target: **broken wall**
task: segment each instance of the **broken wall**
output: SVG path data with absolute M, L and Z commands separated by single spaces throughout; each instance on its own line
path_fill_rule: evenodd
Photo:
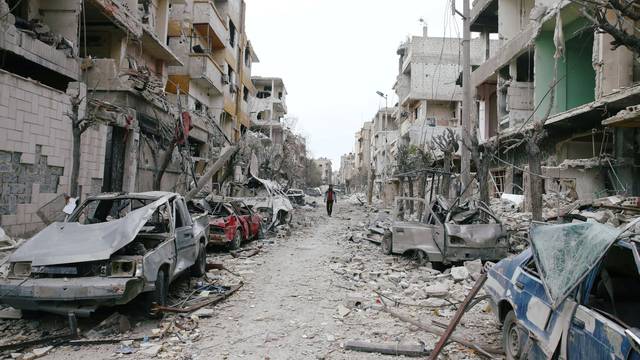
M 72 144 L 71 123 L 65 114 L 70 112 L 69 98 L 65 93 L 30 80 L 0 70 L 0 226 L 12 236 L 29 236 L 45 226 L 35 213 L 41 206 L 55 198 L 57 194 L 68 192 L 72 163 Z M 82 197 L 99 192 L 102 184 L 105 150 L 106 126 L 101 125 L 88 129 L 82 137 L 79 186 Z

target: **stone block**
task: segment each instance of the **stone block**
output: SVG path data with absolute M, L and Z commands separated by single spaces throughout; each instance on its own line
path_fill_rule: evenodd
M 4 226 L 3 227 L 3 228 L 9 226 L 17 224 L 17 217 L 14 215 L 4 215 L 0 216 L 0 225 Z
M 36 155 L 34 154 L 24 153 L 21 155 L 20 162 L 22 164 L 35 164 L 36 160 Z

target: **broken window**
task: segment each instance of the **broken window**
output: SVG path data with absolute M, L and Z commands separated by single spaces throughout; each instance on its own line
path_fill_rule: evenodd
M 516 81 L 521 82 L 534 82 L 534 54 L 532 50 L 530 50 L 518 57 L 516 62 L 517 64 L 517 68 Z
M 246 102 L 248 102 L 249 97 L 249 93 L 250 93 L 248 88 L 245 86 L 243 86 L 243 100 Z
M 234 46 L 235 48 L 236 38 L 236 28 L 232 21 L 230 19 L 229 22 L 229 43 L 233 49 Z
M 251 67 L 251 51 L 249 47 L 248 46 L 245 50 L 244 56 L 244 60 L 245 64 L 247 67 Z
M 538 225 L 531 228 L 530 237 L 535 260 L 547 291 L 554 304 L 554 307 L 558 306 L 578 284 L 597 264 L 600 259 L 619 235 L 620 231 L 613 227 L 597 223 L 586 222 L 577 224 Z
M 427 117 L 426 119 L 426 123 L 428 126 L 435 127 L 436 125 L 436 118 L 434 117 Z
M 200 101 L 196 100 L 195 103 L 195 111 L 202 112 L 203 110 L 203 105 Z
M 587 302 L 587 306 L 599 311 L 604 312 L 612 316 L 628 328 L 636 327 L 640 327 L 640 313 L 636 310 L 640 304 L 640 277 L 632 249 L 621 245 L 614 245 L 607 253 L 603 260 L 600 268 L 592 284 Z

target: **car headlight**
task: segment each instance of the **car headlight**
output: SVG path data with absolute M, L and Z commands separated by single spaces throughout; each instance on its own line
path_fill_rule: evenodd
M 12 264 L 12 270 L 11 272 L 13 276 L 20 277 L 28 277 L 30 276 L 32 271 L 31 262 L 17 262 Z
M 111 262 L 111 268 L 110 277 L 132 277 L 136 276 L 137 268 L 142 266 L 138 266 L 137 262 L 132 260 L 117 260 Z

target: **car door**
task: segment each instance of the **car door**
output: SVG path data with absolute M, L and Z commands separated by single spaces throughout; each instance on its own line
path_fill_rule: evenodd
M 192 221 L 190 216 L 186 210 L 187 209 L 182 198 L 176 198 L 172 203 L 174 224 L 176 239 L 176 251 L 177 255 L 175 273 L 179 273 L 190 267 L 195 261 L 198 249 L 196 245 L 197 240 L 194 238 Z
M 573 317 L 569 331 L 569 340 L 567 351 L 568 359 L 598 358 L 621 359 L 636 359 L 640 356 L 633 348 L 625 332 L 628 328 L 637 326 L 638 322 L 634 314 L 638 304 L 636 299 L 629 301 L 623 297 L 631 292 L 627 290 L 618 288 L 619 286 L 636 288 L 638 283 L 637 277 L 632 281 L 613 281 L 615 276 L 615 269 L 625 264 L 627 269 L 632 266 L 634 271 L 638 271 L 637 261 L 640 260 L 635 245 L 621 244 L 616 244 L 609 250 L 604 258 L 582 283 L 580 290 L 582 294 L 582 300 Z M 602 306 L 602 303 L 598 304 L 598 292 L 604 298 L 612 296 L 608 298 L 616 303 L 616 307 Z M 605 284 L 605 278 L 612 281 L 608 290 Z M 601 273 L 607 273 L 603 278 Z M 628 321 L 633 323 L 624 325 Z

